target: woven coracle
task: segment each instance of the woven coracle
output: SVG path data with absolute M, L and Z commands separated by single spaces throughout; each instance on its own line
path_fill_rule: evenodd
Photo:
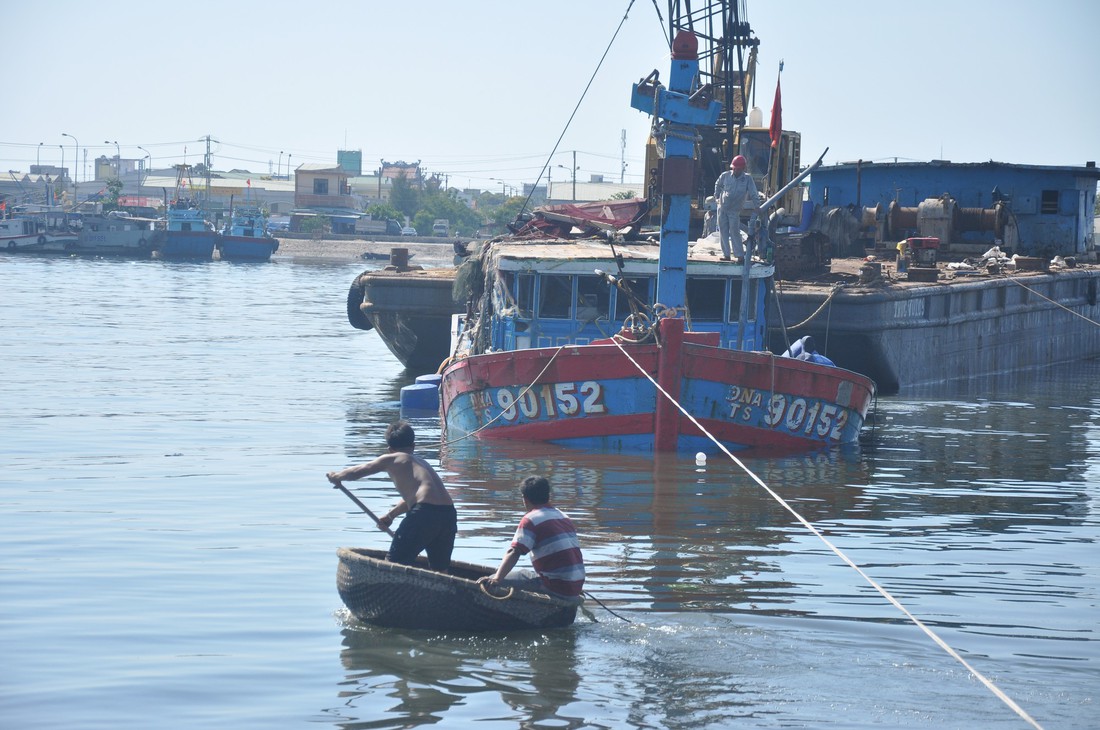
M 343 602 L 356 618 L 363 622 L 382 627 L 452 631 L 479 632 L 568 626 L 574 622 L 581 599 L 573 601 L 531 591 L 512 589 L 510 597 L 500 598 L 488 594 L 476 581 L 479 577 L 492 574 L 493 569 L 452 560 L 450 572 L 445 574 L 430 570 L 423 555 L 413 566 L 392 563 L 385 560 L 386 551 L 358 548 L 338 548 L 337 587 Z

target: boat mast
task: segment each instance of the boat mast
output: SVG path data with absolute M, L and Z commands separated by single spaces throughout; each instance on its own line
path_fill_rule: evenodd
M 663 151 L 662 200 L 659 265 L 656 301 L 665 307 L 682 310 L 686 302 L 686 269 L 692 196 L 694 189 L 696 139 L 699 127 L 714 127 L 722 106 L 699 86 L 698 40 L 691 31 L 681 30 L 673 41 L 670 80 L 667 90 L 659 83 L 657 70 L 633 86 L 631 106 L 655 117 L 655 134 L 658 150 Z
M 210 135 L 206 135 L 205 139 L 206 147 L 204 159 L 205 187 L 204 193 L 200 207 L 204 211 L 208 210 L 210 203 L 209 199 L 212 180 L 212 174 L 211 167 L 212 163 L 211 148 L 211 139 Z
M 679 31 L 690 30 L 698 39 L 699 87 L 705 89 L 723 105 L 720 114 L 713 126 L 698 128 L 697 174 L 694 193 L 696 208 L 693 214 L 693 230 L 698 232 L 702 227 L 704 200 L 712 193 L 714 182 L 738 152 L 740 131 L 745 124 L 754 91 L 759 41 L 748 22 L 744 0 L 668 0 L 667 37 L 670 48 Z M 647 195 L 653 198 L 659 193 L 660 166 L 651 141 L 647 149 L 647 169 L 656 168 L 657 174 Z

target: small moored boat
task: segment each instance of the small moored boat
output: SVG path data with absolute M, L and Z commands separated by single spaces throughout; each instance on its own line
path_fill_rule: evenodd
M 279 241 L 270 234 L 267 227 L 267 217 L 260 207 L 252 205 L 234 208 L 231 203 L 230 222 L 220 234 L 217 244 L 217 249 L 222 260 L 245 261 L 268 261 L 279 246 Z
M 193 184 L 190 180 L 190 165 L 180 163 L 177 167 L 177 179 L 174 199 L 166 206 L 164 235 L 160 240 L 156 250 L 158 258 L 167 259 L 196 260 L 211 261 L 219 235 L 205 218 L 204 212 L 199 208 L 193 207 L 191 199 L 183 196 L 193 189 Z
M 10 252 L 66 252 L 75 247 L 78 241 L 77 236 L 66 228 L 50 225 L 56 218 L 46 214 L 29 216 L 5 217 L 0 216 L 0 249 Z
M 502 597 L 494 596 L 475 581 L 479 578 L 493 573 L 492 568 L 452 560 L 450 572 L 445 574 L 428 569 L 426 559 L 421 556 L 415 566 L 397 564 L 385 560 L 386 551 L 360 548 L 338 548 L 337 586 L 342 600 L 355 617 L 364 623 L 392 628 L 474 632 L 553 628 L 571 625 L 582 602 L 514 588 Z

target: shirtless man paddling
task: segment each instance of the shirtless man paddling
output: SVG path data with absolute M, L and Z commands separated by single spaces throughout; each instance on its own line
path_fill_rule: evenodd
M 326 476 L 333 485 L 342 486 L 342 481 L 352 481 L 385 471 L 401 496 L 401 500 L 387 513 L 378 522 L 387 528 L 399 515 L 406 514 L 394 535 L 387 557 L 389 561 L 404 564 L 413 564 L 421 551 L 426 550 L 429 566 L 434 570 L 444 572 L 448 570 L 457 530 L 457 513 L 451 498 L 438 474 L 423 458 L 414 454 L 415 434 L 411 426 L 405 421 L 398 421 L 388 427 L 385 436 L 389 451 L 366 464 L 349 467 L 341 471 L 329 472 Z

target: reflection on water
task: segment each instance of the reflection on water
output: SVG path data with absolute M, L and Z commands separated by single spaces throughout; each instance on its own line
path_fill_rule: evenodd
M 368 705 L 377 704 L 380 691 L 390 700 L 387 710 L 395 715 L 393 727 L 432 724 L 454 716 L 448 712 L 457 705 L 495 703 L 507 707 L 507 714 L 494 714 L 495 719 L 515 722 L 514 727 L 539 727 L 551 720 L 554 727 L 578 728 L 587 726 L 585 717 L 572 717 L 561 709 L 575 702 L 581 678 L 577 670 L 575 629 L 556 631 L 553 636 L 534 631 L 497 635 L 439 635 L 424 631 L 383 630 L 350 622 L 355 625 L 343 629 L 341 660 L 346 672 L 345 687 L 340 694 L 350 716 L 341 727 L 362 727 L 352 720 L 362 708 L 364 698 Z M 370 723 L 370 727 L 386 727 L 385 723 Z M 491 700 L 478 697 L 491 694 Z

